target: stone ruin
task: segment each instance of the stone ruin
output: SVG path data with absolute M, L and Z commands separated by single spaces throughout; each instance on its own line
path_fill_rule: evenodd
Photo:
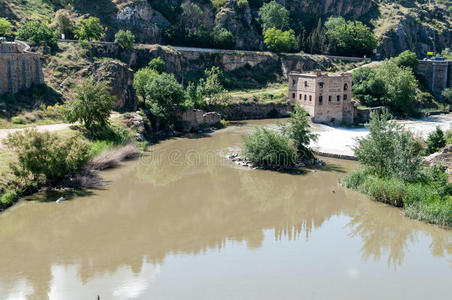
M 39 54 L 28 52 L 28 45 L 17 41 L 13 43 L 0 43 L 0 95 L 7 93 L 15 94 L 20 90 L 29 88 L 33 85 L 40 85 L 44 83 L 44 78 Z

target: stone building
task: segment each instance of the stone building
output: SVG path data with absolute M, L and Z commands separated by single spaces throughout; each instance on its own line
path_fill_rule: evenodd
M 28 52 L 28 46 L 24 43 L 15 41 L 15 43 L 0 43 L 0 94 L 10 93 L 13 94 L 22 89 L 29 89 L 33 84 L 40 85 L 44 83 L 43 74 L 39 54 Z
M 289 98 L 294 105 L 298 102 L 309 114 L 314 122 L 329 123 L 337 124 L 344 123 L 350 124 L 355 122 L 356 109 L 352 102 L 352 75 L 349 73 L 332 73 L 328 74 L 319 72 L 307 73 L 303 74 L 295 72 L 291 72 L 288 76 L 289 82 Z

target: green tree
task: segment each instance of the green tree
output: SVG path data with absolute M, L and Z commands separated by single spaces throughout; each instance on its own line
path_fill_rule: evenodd
M 177 82 L 173 74 L 162 73 L 155 76 L 145 84 L 146 101 L 146 105 L 154 115 L 160 116 L 166 118 L 171 117 L 176 110 L 177 106 L 185 101 L 185 92 L 183 86 Z
M 288 29 L 290 17 L 289 12 L 285 7 L 279 4 L 275 0 L 265 4 L 260 8 L 258 13 L 261 24 L 264 32 L 265 31 L 271 28 L 275 28 L 280 30 L 284 30 Z
M 69 15 L 67 11 L 63 9 L 61 9 L 56 12 L 54 21 L 54 25 L 58 30 L 60 34 L 65 34 L 66 37 L 69 37 L 73 35 L 74 26 L 73 23 L 69 17 Z
M 101 24 L 100 19 L 95 17 L 88 17 L 88 18 L 80 20 L 79 24 L 76 25 L 74 31 L 75 37 L 80 40 L 99 40 L 103 34 L 104 34 L 105 30 Z
M 89 152 L 90 148 L 88 144 L 75 137 L 63 140 L 56 135 L 48 132 L 41 133 L 34 129 L 31 130 L 27 129 L 23 132 L 18 132 L 8 136 L 6 144 L 11 149 L 17 154 L 17 161 L 11 167 L 17 177 L 30 179 L 30 175 L 35 179 L 40 179 L 46 182 L 53 183 L 69 175 L 71 175 L 82 169 L 88 162 L 90 158 Z
M 18 31 L 18 39 L 32 43 L 38 45 L 42 44 L 47 46 L 54 50 L 58 47 L 57 44 L 58 34 L 54 31 L 48 26 L 42 22 L 36 20 L 32 20 L 27 22 L 20 27 Z
M 120 29 L 115 35 L 115 43 L 119 45 L 122 49 L 127 49 L 132 48 L 135 42 L 135 37 L 133 33 L 129 30 L 124 31 L 124 30 Z
M 158 73 L 162 73 L 164 71 L 165 67 L 165 62 L 160 56 L 158 57 L 153 59 L 148 63 L 148 67 L 158 72 Z
M 354 148 L 355 153 L 361 164 L 371 170 L 379 177 L 390 176 L 407 181 L 416 181 L 419 177 L 422 165 L 422 161 L 420 158 L 414 139 L 409 131 L 405 131 L 402 127 L 391 120 L 389 113 L 386 111 L 381 114 L 375 113 L 371 113 L 371 118 L 368 126 L 369 132 L 368 137 L 361 139 L 358 146 Z
M 144 67 L 146 68 L 139 69 L 134 75 L 134 80 L 133 84 L 135 89 L 136 89 L 137 94 L 142 97 L 145 102 L 146 98 L 146 84 L 152 80 L 157 76 L 158 76 L 158 72 L 155 70 L 149 67 Z
M 7 36 L 11 34 L 11 30 L 12 26 L 8 19 L 6 18 L 0 18 L 0 36 Z
M 293 30 L 286 31 L 282 31 L 278 29 L 274 28 L 270 28 L 265 31 L 264 37 L 264 41 L 267 46 L 270 50 L 278 53 L 282 52 L 286 52 L 290 51 L 295 44 L 296 39 Z
M 377 46 L 377 41 L 375 36 L 372 32 L 370 28 L 359 21 L 350 21 L 346 22 L 340 18 L 331 17 L 325 24 L 326 29 L 326 33 L 332 53 L 342 55 L 358 55 L 371 54 L 373 49 Z
M 292 140 L 294 144 L 297 149 L 298 155 L 301 159 L 307 158 L 309 159 L 314 157 L 312 151 L 309 147 L 310 143 L 318 140 L 318 135 L 311 133 L 311 127 L 308 121 L 308 113 L 297 103 L 294 112 L 290 114 L 290 117 L 287 124 L 282 126 L 282 131 L 288 138 Z
M 72 123 L 79 121 L 84 125 L 87 130 L 93 133 L 101 129 L 109 124 L 109 118 L 111 113 L 114 100 L 114 96 L 111 95 L 111 88 L 104 82 L 100 82 L 96 83 L 93 79 L 86 79 L 81 85 L 76 88 L 76 95 L 74 99 L 66 103 L 64 109 L 64 114 L 68 121 Z
M 359 68 L 353 72 L 353 93 L 356 98 L 360 100 L 360 104 L 366 106 L 373 107 L 383 105 L 383 98 L 387 94 L 386 90 L 385 83 L 381 78 L 377 78 L 375 70 L 369 67 L 363 67 Z
M 426 142 L 427 144 L 427 153 L 430 154 L 434 153 L 446 146 L 446 139 L 444 133 L 438 125 L 435 130 L 435 131 L 431 132 L 428 137 Z
M 317 26 L 314 30 L 309 36 L 307 40 L 307 46 L 310 53 L 324 53 L 326 49 L 326 38 L 321 19 L 319 19 L 317 25 Z
M 393 59 L 397 66 L 402 67 L 408 67 L 412 69 L 414 73 L 415 72 L 418 64 L 418 59 L 416 53 L 409 50 L 406 50 Z
M 257 127 L 254 131 L 245 137 L 243 143 L 243 154 L 247 159 L 256 164 L 265 168 L 272 167 L 291 167 L 295 164 L 297 156 L 296 152 L 290 145 L 287 137 L 272 130 L 261 127 Z

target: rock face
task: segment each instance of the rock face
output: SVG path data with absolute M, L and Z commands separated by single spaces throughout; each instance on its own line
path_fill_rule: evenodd
M 128 29 L 135 33 L 137 43 L 138 42 L 155 43 L 160 43 L 162 34 L 165 29 L 171 25 L 167 19 L 159 12 L 153 9 L 147 1 L 134 1 L 136 2 L 129 3 L 119 8 L 115 18 L 116 24 L 117 22 L 122 29 Z
M 203 110 L 193 109 L 182 112 L 181 116 L 182 122 L 180 129 L 185 132 L 190 132 L 197 131 L 203 127 L 209 127 L 217 125 L 221 120 L 221 114 L 214 112 L 209 112 L 205 113 Z
M 114 109 L 121 111 L 136 111 L 138 103 L 135 91 L 133 87 L 133 82 L 134 74 L 133 70 L 129 69 L 126 64 L 113 60 L 108 60 L 110 61 L 95 62 L 88 68 L 88 74 L 94 74 L 94 79 L 98 81 L 107 81 L 112 89 L 112 93 L 116 98 L 114 105 Z
M 437 31 L 432 28 L 419 23 L 416 19 L 408 15 L 400 18 L 395 25 L 387 28 L 380 37 L 378 51 L 382 57 L 390 57 L 395 56 L 407 49 L 416 52 L 419 57 L 425 57 L 428 51 L 432 51 L 436 52 L 452 45 L 452 40 L 451 29 L 447 28 L 441 31 Z

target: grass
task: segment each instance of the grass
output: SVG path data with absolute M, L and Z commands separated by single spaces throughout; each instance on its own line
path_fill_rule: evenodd
M 227 93 L 228 103 L 244 103 L 248 102 L 265 103 L 283 103 L 287 102 L 287 95 L 288 91 L 287 84 L 283 83 L 275 83 L 277 84 L 272 84 L 267 87 L 260 89 L 252 89 L 234 90 Z
M 370 173 L 366 169 L 362 168 L 347 175 L 342 182 L 345 187 L 357 190 L 370 196 L 373 200 L 389 204 L 394 206 L 403 208 L 406 216 L 442 226 L 452 227 L 452 196 L 450 188 L 444 187 L 439 188 L 433 184 L 421 183 L 410 183 L 388 177 L 380 178 Z

